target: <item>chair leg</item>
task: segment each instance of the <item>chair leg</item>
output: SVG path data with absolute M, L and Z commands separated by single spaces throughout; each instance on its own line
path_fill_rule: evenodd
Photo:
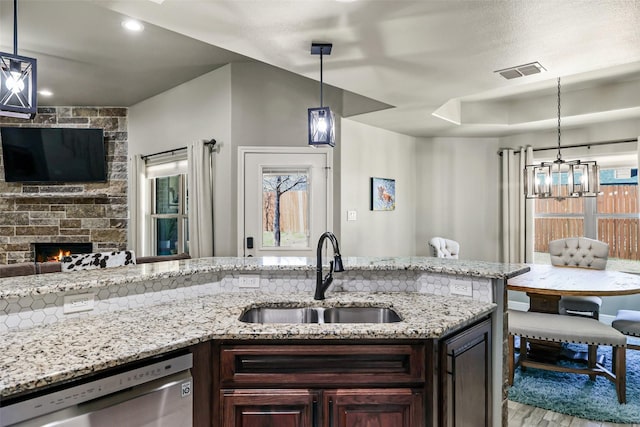
M 509 368 L 508 377 L 508 384 L 509 386 L 513 385 L 514 380 L 515 360 L 515 343 L 514 345 L 515 337 L 509 333 L 508 338 L 508 352 L 509 350 L 508 359 L 508 370 Z
M 597 352 L 598 346 L 596 345 L 588 345 L 588 368 L 592 370 L 596 368 L 597 360 Z M 589 377 L 591 381 L 595 381 L 596 377 L 596 374 L 589 374 Z
M 520 345 L 519 360 L 524 362 L 527 358 L 528 348 L 528 342 L 527 338 L 523 337 L 520 337 Z M 526 369 L 527 368 L 520 363 L 520 367 L 521 371 L 525 371 Z
M 616 369 L 614 372 L 616 379 L 616 389 L 618 397 L 619 403 L 624 404 L 626 403 L 626 347 L 613 346 L 613 357 L 615 361 Z

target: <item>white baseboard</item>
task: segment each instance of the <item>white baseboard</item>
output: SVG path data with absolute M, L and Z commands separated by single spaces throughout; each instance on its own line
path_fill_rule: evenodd
M 524 311 L 529 311 L 529 304 L 527 303 L 508 300 L 508 308 L 513 310 Z M 599 317 L 599 321 L 606 324 L 610 325 L 615 320 L 615 316 L 601 314 Z

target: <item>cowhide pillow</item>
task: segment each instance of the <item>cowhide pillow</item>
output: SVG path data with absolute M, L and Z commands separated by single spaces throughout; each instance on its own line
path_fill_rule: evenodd
M 134 251 L 130 250 L 118 251 L 98 253 L 78 254 L 73 254 L 62 258 L 62 271 L 65 272 L 92 269 L 113 267 L 136 264 L 136 260 Z

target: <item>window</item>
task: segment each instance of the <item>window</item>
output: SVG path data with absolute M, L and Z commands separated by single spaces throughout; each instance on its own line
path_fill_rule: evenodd
M 151 224 L 153 232 L 154 249 L 155 255 L 170 255 L 184 252 L 188 253 L 187 242 L 188 238 L 186 176 L 182 174 L 173 176 L 153 178 L 152 182 L 153 188 L 152 192 L 153 198 L 151 220 Z
M 263 169 L 262 176 L 262 247 L 277 248 L 309 248 L 309 185 L 309 170 Z
M 176 159 L 174 155 L 171 159 L 158 159 L 153 162 L 149 161 L 146 166 L 147 186 L 149 196 L 146 211 L 148 215 L 146 219 L 147 247 L 152 255 L 169 255 L 181 253 L 188 253 L 188 242 L 189 236 L 187 210 L 188 192 L 186 170 L 187 162 L 186 158 Z
M 535 226 L 534 259 L 536 263 L 550 263 L 548 252 L 548 241 L 562 238 L 584 236 L 609 243 L 609 259 L 607 263 L 607 269 L 636 272 L 640 272 L 640 245 L 639 241 L 640 225 L 640 214 L 638 210 L 638 168 L 626 167 L 601 169 L 600 175 L 602 195 L 592 198 L 567 199 L 561 202 L 551 199 L 535 200 L 534 215 Z

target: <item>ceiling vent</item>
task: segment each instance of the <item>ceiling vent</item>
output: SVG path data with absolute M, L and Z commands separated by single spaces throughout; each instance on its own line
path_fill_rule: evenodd
M 512 79 L 539 73 L 547 70 L 538 62 L 529 63 L 517 66 L 495 71 L 493 72 L 498 73 L 507 79 Z

